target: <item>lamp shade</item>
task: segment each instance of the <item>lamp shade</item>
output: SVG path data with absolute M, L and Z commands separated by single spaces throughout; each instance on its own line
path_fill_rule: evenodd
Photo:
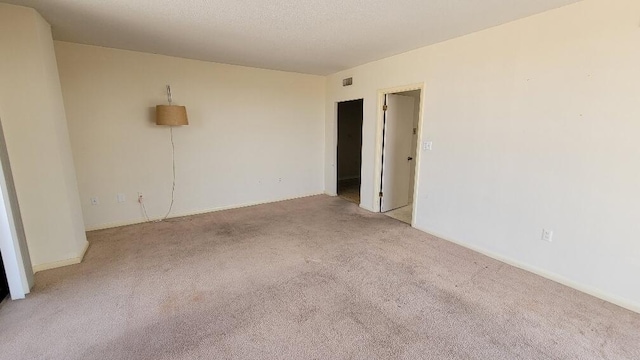
M 188 125 L 188 120 L 187 116 L 186 107 L 182 106 L 172 105 L 156 105 L 156 125 L 164 125 L 175 126 Z

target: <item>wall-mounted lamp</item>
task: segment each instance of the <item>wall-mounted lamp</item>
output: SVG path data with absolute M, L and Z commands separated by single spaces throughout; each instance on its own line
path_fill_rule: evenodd
M 171 213 L 175 198 L 176 178 L 175 143 L 174 145 L 173 127 L 176 126 L 188 125 L 188 121 L 186 107 L 182 106 L 172 105 L 172 95 L 170 85 L 167 85 L 166 88 L 169 105 L 156 105 L 156 124 L 169 126 L 172 155 L 172 161 L 173 179 L 170 204 L 165 216 L 156 221 L 165 221 Z M 138 201 L 139 202 L 144 215 L 148 222 L 150 220 L 142 197 L 140 194 Z
M 185 106 L 172 105 L 172 98 L 171 89 L 170 85 L 167 85 L 167 96 L 169 105 L 156 105 L 156 124 L 159 125 L 177 126 L 188 125 L 188 119 L 186 110 Z

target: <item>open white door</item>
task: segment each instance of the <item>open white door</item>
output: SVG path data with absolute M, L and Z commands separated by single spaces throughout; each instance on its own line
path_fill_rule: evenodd
M 413 166 L 412 151 L 412 145 L 414 110 L 414 98 L 407 96 L 388 94 L 386 98 L 386 106 L 384 126 L 383 160 L 381 212 L 387 212 L 405 206 L 409 204 L 410 182 L 411 167 Z
M 33 285 L 33 273 L 17 198 L 9 161 L 4 134 L 0 122 L 0 251 L 5 270 L 7 280 L 10 293 L 12 299 L 23 299 Z

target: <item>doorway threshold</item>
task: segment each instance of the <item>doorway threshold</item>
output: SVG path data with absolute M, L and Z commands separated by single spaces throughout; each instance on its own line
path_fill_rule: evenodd
M 408 224 L 411 225 L 412 219 L 412 208 L 413 208 L 412 204 L 409 204 L 409 205 L 396 209 L 389 211 L 383 214 L 400 221 Z
M 355 205 L 360 205 L 360 179 L 342 180 L 338 182 L 338 196 L 348 201 L 357 204 Z

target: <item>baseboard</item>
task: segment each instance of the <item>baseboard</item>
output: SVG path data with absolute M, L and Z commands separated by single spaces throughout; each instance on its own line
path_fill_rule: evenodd
M 369 208 L 365 206 L 361 203 L 360 202 L 359 207 L 370 212 L 376 213 L 380 213 L 380 211 L 377 211 L 374 209 Z
M 59 261 L 47 263 L 36 265 L 32 267 L 34 274 L 41 271 L 62 267 L 81 263 L 84 257 L 89 246 L 89 242 L 87 241 L 80 254 L 76 257 Z
M 79 257 L 80 261 L 81 263 L 87 251 L 90 245 L 91 244 L 87 241 L 86 241 L 84 246 L 81 252 Z
M 324 195 L 324 193 L 310 193 L 312 194 L 301 195 L 282 199 L 274 200 L 260 201 L 248 203 L 231 205 L 220 207 L 201 210 L 190 212 L 173 214 L 167 218 L 170 219 L 216 212 L 221 211 L 241 208 L 280 202 L 304 198 L 313 196 Z M 145 219 L 141 218 L 139 219 L 130 221 L 104 224 L 90 227 L 86 227 L 86 231 L 92 231 L 101 230 L 138 224 L 149 222 Z M 150 219 L 150 222 L 158 221 L 160 218 L 155 219 Z
M 579 283 L 557 274 L 522 262 L 488 250 L 479 247 L 454 240 L 418 226 L 414 226 L 414 228 L 436 237 L 456 244 L 510 265 L 532 273 L 590 295 L 640 314 L 640 304 L 621 297 L 605 293 L 599 289 Z

